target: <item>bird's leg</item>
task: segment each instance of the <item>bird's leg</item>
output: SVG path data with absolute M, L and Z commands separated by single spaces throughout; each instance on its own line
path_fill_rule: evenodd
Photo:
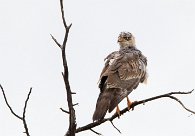
M 120 110 L 118 105 L 117 104 L 116 111 L 116 112 L 118 116 L 119 119 L 120 117 Z
M 130 110 L 132 103 L 129 99 L 127 95 L 126 99 L 127 97 L 127 102 L 128 110 Z

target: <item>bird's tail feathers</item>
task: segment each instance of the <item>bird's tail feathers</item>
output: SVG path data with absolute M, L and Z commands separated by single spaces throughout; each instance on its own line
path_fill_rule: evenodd
M 110 103 L 112 96 L 112 92 L 111 94 L 109 90 L 106 90 L 101 93 L 100 94 L 97 101 L 96 106 L 95 113 L 94 111 L 93 117 L 93 121 L 98 120 L 99 120 L 103 119 L 106 114 L 107 111 L 110 105 Z

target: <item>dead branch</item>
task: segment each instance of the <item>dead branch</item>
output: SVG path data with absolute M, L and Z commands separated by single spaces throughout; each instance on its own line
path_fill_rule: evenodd
M 121 131 L 114 125 L 113 121 L 110 121 L 113 127 L 121 134 Z
M 23 117 L 22 121 L 23 119 L 23 123 L 25 130 L 25 132 L 27 136 L 30 136 L 28 128 L 26 121 L 26 110 L 29 98 L 30 98 L 30 93 L 31 95 L 32 88 L 30 88 L 30 90 L 25 101 L 25 104 L 23 110 L 23 115 L 22 119 Z
M 98 135 L 102 135 L 103 134 L 99 133 L 96 131 L 92 129 L 90 129 L 91 131 Z
M 60 108 L 61 111 L 65 113 L 70 114 L 70 113 L 62 108 Z
M 67 25 L 64 14 L 63 1 L 64 0 L 60 0 L 60 4 L 61 10 L 62 19 L 65 30 L 65 34 L 64 39 L 62 45 L 51 35 L 52 38 L 58 47 L 60 47 L 61 51 L 62 58 L 64 71 L 63 71 L 62 75 L 64 80 L 64 82 L 66 89 L 67 99 L 69 110 L 70 111 L 66 111 L 69 113 L 69 128 L 66 134 L 68 136 L 75 136 L 76 124 L 76 117 L 74 107 L 73 107 L 74 105 L 72 101 L 72 94 L 69 82 L 69 75 L 67 63 L 66 56 L 66 44 L 68 39 L 69 31 L 72 25 L 73 24 Z
M 0 83 L 0 87 L 2 91 L 4 98 L 4 99 L 6 103 L 6 104 L 13 115 L 19 119 L 22 120 L 25 131 L 24 134 L 25 132 L 27 136 L 30 136 L 28 128 L 26 121 L 26 111 L 28 100 L 29 100 L 32 89 L 31 87 L 30 90 L 25 101 L 25 104 L 23 109 L 23 113 L 22 117 L 15 113 L 12 108 L 8 102 L 7 98 L 5 94 L 5 92 L 1 84 Z
M 184 109 L 193 114 L 195 114 L 195 111 L 193 111 L 187 108 L 184 105 L 179 99 L 172 95 L 179 94 L 191 94 L 194 90 L 193 88 L 193 90 L 186 92 L 172 92 L 161 95 L 156 96 L 146 99 L 138 101 L 133 102 L 130 108 L 131 109 L 132 109 L 137 106 L 141 104 L 144 104 L 151 101 L 167 97 L 168 98 L 170 98 L 178 102 Z M 110 121 L 111 122 L 116 118 L 118 117 L 118 114 L 115 113 L 115 114 L 110 117 L 111 118 L 107 118 L 91 123 L 90 123 L 84 126 L 80 127 L 79 126 L 76 130 L 76 133 L 83 132 L 81 131 L 89 130 L 106 122 L 106 121 Z M 125 109 L 124 107 L 124 109 L 120 111 L 120 115 L 122 115 L 128 111 L 129 111 L 127 106 Z
M 13 115 L 19 119 L 22 120 L 22 117 L 21 117 L 14 112 L 12 108 L 9 104 L 5 94 L 5 92 L 1 84 L 0 87 L 2 91 L 4 97 L 5 103 L 6 101 L 6 104 Z

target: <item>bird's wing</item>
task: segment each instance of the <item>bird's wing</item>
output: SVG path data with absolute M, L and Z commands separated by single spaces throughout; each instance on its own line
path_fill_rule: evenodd
M 127 84 L 132 79 L 140 78 L 138 79 L 140 79 L 145 77 L 146 71 L 147 60 L 146 59 L 139 50 L 135 49 L 137 50 L 132 50 L 124 52 L 116 52 L 109 57 L 108 58 L 104 68 L 103 69 L 101 75 L 100 74 L 100 84 L 106 84 L 110 88 L 121 88 L 126 89 L 130 87 L 126 86 L 123 85 Z M 105 79 L 106 76 L 106 81 Z M 101 81 L 102 80 L 103 78 L 103 81 Z
M 106 74 L 109 70 L 111 72 L 110 68 L 111 64 L 111 62 L 112 64 L 114 60 L 115 62 L 115 60 L 119 55 L 120 57 L 120 53 L 118 51 L 114 51 L 116 52 L 113 52 L 107 56 L 104 60 L 106 61 L 105 64 L 105 65 L 100 75 L 100 78 L 98 82 L 99 82 L 99 87 L 101 91 L 105 90 L 103 89 L 105 86 L 105 81 L 106 81 L 108 76 Z M 114 70 L 113 72 L 115 72 Z

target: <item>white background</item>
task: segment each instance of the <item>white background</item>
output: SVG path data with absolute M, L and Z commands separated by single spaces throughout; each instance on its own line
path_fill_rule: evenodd
M 112 51 L 118 50 L 117 40 L 118 34 L 122 31 L 127 31 L 131 32 L 135 35 L 137 48 L 141 50 L 148 59 L 148 69 L 149 77 L 147 85 L 140 85 L 130 96 L 131 101 L 143 99 L 173 91 L 189 91 L 194 88 L 195 74 L 195 4 L 194 0 L 92 0 L 65 0 L 64 5 L 67 22 L 73 24 L 70 33 L 67 45 L 67 57 L 69 68 L 71 89 L 78 94 L 73 96 L 74 103 L 80 103 L 75 107 L 78 127 L 92 122 L 92 117 L 99 92 L 97 82 L 104 63 L 103 59 Z M 26 113 L 29 130 L 32 136 L 63 136 L 67 130 L 68 124 L 68 116 L 59 110 L 60 107 L 67 109 L 66 95 L 62 78 L 61 73 L 63 71 L 60 50 L 51 39 L 50 34 L 53 34 L 61 43 L 64 35 L 64 30 L 61 17 L 59 0 L 1 0 L 0 5 L 0 83 L 3 86 L 10 104 L 17 114 L 22 115 L 24 103 L 30 87 L 33 87 Z M 114 123 L 122 132 L 121 136 L 125 136 L 129 135 L 134 136 L 162 136 L 166 135 L 189 136 L 195 136 L 195 116 L 186 111 L 176 102 L 167 98 L 148 103 L 136 107 L 134 111 L 126 114 L 119 119 L 114 120 Z M 2 94 L 0 92 L 0 136 L 25 136 L 22 122 L 11 114 L 4 101 Z M 118 136 L 119 134 L 109 122 L 93 129 L 107 136 Z M 178 96 L 185 104 L 188 107 L 195 111 L 195 94 Z M 78 136 L 85 136 L 97 135 L 90 131 L 86 131 L 78 134 Z M 126 99 L 120 105 L 121 109 L 126 106 Z M 113 113 L 106 116 L 110 117 Z

